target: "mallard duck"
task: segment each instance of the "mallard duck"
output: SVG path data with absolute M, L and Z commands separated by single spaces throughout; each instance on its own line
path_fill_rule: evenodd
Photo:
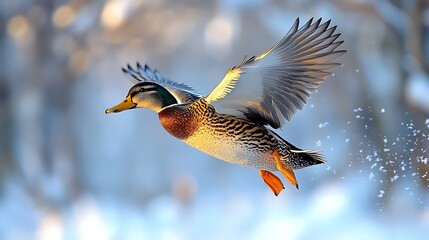
M 161 124 L 168 133 L 189 145 L 220 160 L 257 169 L 264 182 L 277 197 L 284 188 L 282 181 L 272 171 L 280 171 L 291 184 L 298 188 L 294 170 L 325 162 L 323 156 L 315 150 L 303 150 L 286 141 L 272 130 L 280 128 L 284 125 L 286 120 L 290 121 L 297 109 L 302 109 L 310 95 L 331 73 L 329 70 L 340 64 L 332 61 L 347 51 L 337 49 L 344 41 L 336 41 L 341 33 L 335 33 L 336 26 L 330 27 L 330 20 L 323 23 L 321 19 L 314 22 L 312 18 L 299 28 L 299 17 L 289 31 L 278 43 L 261 55 L 243 59 L 238 65 L 228 69 L 224 78 L 208 95 L 202 96 L 186 85 L 171 81 L 146 65 L 142 67 L 138 62 L 135 70 L 129 65 L 123 71 L 135 85 L 131 87 L 124 101 L 104 112 L 114 113 L 133 108 L 147 108 L 157 112 Z

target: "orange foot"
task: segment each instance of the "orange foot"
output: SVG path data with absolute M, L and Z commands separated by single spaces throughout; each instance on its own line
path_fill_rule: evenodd
M 282 164 L 280 157 L 277 150 L 276 149 L 273 153 L 273 156 L 276 161 L 277 167 L 280 172 L 282 172 L 282 173 L 288 181 L 298 189 L 299 189 L 297 180 L 296 179 L 295 175 L 292 168 L 286 165 Z
M 267 186 L 271 189 L 277 197 L 284 188 L 282 181 L 275 175 L 271 172 L 264 170 L 259 170 L 259 173 L 263 179 L 263 180 Z

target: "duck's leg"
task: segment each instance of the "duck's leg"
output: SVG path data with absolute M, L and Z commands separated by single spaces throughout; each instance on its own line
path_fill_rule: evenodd
M 273 153 L 273 156 L 276 162 L 278 170 L 283 174 L 288 181 L 298 189 L 299 189 L 297 180 L 296 179 L 295 175 L 292 168 L 286 165 L 282 164 L 280 157 L 277 150 L 276 149 Z
M 275 175 L 271 172 L 264 170 L 259 170 L 259 173 L 261 176 L 266 185 L 271 189 L 277 197 L 284 188 L 284 186 L 281 180 Z

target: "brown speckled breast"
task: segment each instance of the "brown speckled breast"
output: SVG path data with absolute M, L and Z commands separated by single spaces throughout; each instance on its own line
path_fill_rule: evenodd
M 175 105 L 164 109 L 158 113 L 159 119 L 161 124 L 167 132 L 169 132 L 173 136 L 179 139 L 184 140 L 190 137 L 195 131 L 198 127 L 198 121 L 192 113 L 188 108 L 189 104 L 183 104 L 179 105 Z

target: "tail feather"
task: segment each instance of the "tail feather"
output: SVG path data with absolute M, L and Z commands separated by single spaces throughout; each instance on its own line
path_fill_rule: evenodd
M 289 166 L 294 170 L 303 168 L 314 165 L 321 164 L 326 162 L 323 155 L 321 153 L 314 150 L 303 150 L 297 147 L 285 140 L 275 132 L 270 130 L 271 133 L 276 137 L 280 144 L 284 146 L 284 150 L 290 154 L 280 154 L 289 158 L 285 159 L 282 159 L 282 163 L 283 162 Z
M 288 164 L 294 169 L 298 169 L 303 168 L 314 165 L 325 163 L 325 160 L 322 154 L 316 151 L 312 150 L 297 150 L 291 149 L 290 151 L 292 154 L 290 161 Z

